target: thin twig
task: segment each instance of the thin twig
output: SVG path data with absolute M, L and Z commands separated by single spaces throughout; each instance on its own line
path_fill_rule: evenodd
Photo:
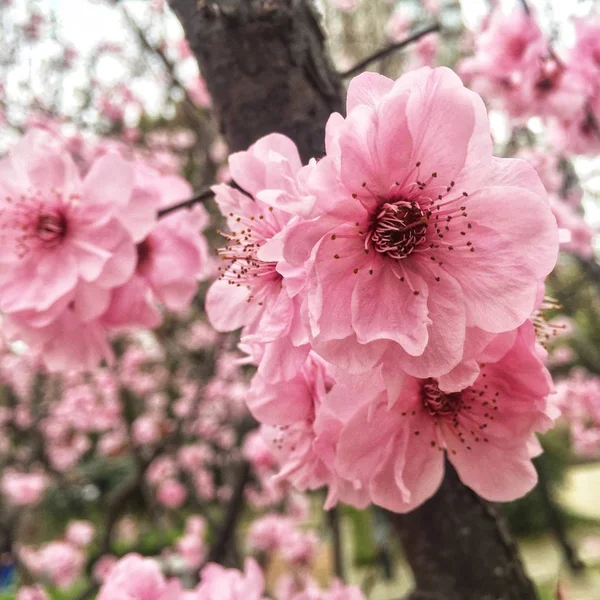
M 548 524 L 565 557 L 570 568 L 574 572 L 578 572 L 585 569 L 585 565 L 579 557 L 575 548 L 569 540 L 563 516 L 560 511 L 555 499 L 551 484 L 548 478 L 547 467 L 543 460 L 538 458 L 533 461 L 538 475 L 538 482 L 537 491 L 539 492 L 546 515 Z
M 441 27 L 439 23 L 435 23 L 422 30 L 416 32 L 406 39 L 388 46 L 369 56 L 350 69 L 340 73 L 341 77 L 345 78 L 353 76 L 363 71 L 365 67 L 371 63 L 384 58 L 396 51 L 404 48 L 424 36 L 434 32 L 440 31 Z
M 151 44 L 147 37 L 146 32 L 140 27 L 132 16 L 128 11 L 125 6 L 121 6 L 121 11 L 125 20 L 137 36 L 141 46 L 149 52 L 157 57 L 166 69 L 173 83 L 182 90 L 186 100 L 191 107 L 197 107 L 184 84 L 175 73 L 175 66 L 168 58 L 163 50 Z
M 521 0 L 521 2 L 523 9 L 527 15 L 530 15 L 531 13 L 530 7 L 529 6 L 527 0 Z
M 204 203 L 208 199 L 214 196 L 214 192 L 210 188 L 205 190 L 204 190 L 192 198 L 183 201 L 162 209 L 157 212 L 158 218 L 161 218 L 169 214 L 178 210 L 186 208 L 190 208 L 195 205 L 200 203 Z
M 329 510 L 326 514 L 327 520 L 331 531 L 332 539 L 332 555 L 334 566 L 335 576 L 343 582 L 345 579 L 344 575 L 343 554 L 343 548 L 340 518 L 340 509 L 338 505 Z

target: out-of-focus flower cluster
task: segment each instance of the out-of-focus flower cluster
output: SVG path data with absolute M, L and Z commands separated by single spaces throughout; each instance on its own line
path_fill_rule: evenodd
M 596 154 L 600 145 L 598 133 L 598 120 L 600 116 L 600 88 L 598 84 L 599 67 L 597 62 L 599 21 L 581 19 L 575 23 L 575 44 L 567 50 L 559 52 L 540 28 L 537 16 L 533 10 L 526 12 L 516 7 L 510 14 L 496 9 L 486 21 L 483 29 L 476 37 L 476 50 L 474 56 L 465 60 L 459 68 L 470 84 L 486 98 L 516 118 L 525 119 L 535 115 L 547 120 L 553 145 L 563 152 L 579 154 Z
M 581 457 L 596 458 L 600 455 L 600 380 L 595 377 L 576 369 L 568 378 L 560 380 L 557 384 L 557 396 L 556 400 L 562 412 L 563 417 L 568 426 L 574 452 Z
M 212 268 L 202 231 L 208 224 L 208 214 L 201 205 L 158 219 L 158 210 L 193 196 L 191 185 L 175 174 L 164 174 L 139 156 L 126 157 L 118 144 L 86 145 L 81 138 L 63 139 L 58 133 L 36 128 L 30 131 L 0 163 L 0 228 L 2 239 L 0 302 L 5 340 L 25 342 L 50 370 L 93 369 L 102 359 L 110 363 L 113 357 L 108 338 L 109 332 L 156 327 L 162 320 L 161 310 L 182 311 L 188 307 L 196 292 L 197 282 L 207 276 Z
M 161 572 L 159 565 L 151 559 L 145 559 L 138 555 L 132 554 L 119 561 L 110 572 L 98 596 L 99 600 L 189 600 L 216 600 L 221 597 L 230 600 L 264 600 L 264 577 L 260 567 L 253 559 L 247 559 L 243 571 L 228 569 L 213 563 L 207 564 L 201 571 L 201 582 L 192 590 L 183 590 L 178 580 L 165 578 Z M 329 589 L 322 589 L 313 581 L 309 579 L 305 581 L 297 581 L 290 585 L 284 585 L 274 596 L 275 600 L 363 600 L 364 596 L 358 588 L 353 586 L 345 586 L 338 582 L 334 582 Z
M 164 3 L 148 2 L 140 10 L 130 11 L 129 7 L 116 10 L 112 2 L 89 0 L 89 9 L 77 12 L 82 29 L 95 27 L 94 18 L 100 19 L 111 31 L 101 38 L 92 35 L 87 43 L 79 47 L 68 38 L 70 30 L 63 25 L 59 8 L 47 2 L 23 5 L 6 0 L 1 2 L 3 46 L 0 68 L 1 80 L 7 82 L 25 78 L 23 66 L 29 64 L 32 68 L 28 73 L 27 94 L 16 93 L 12 85 L 0 86 L 0 130 L 13 131 L 29 125 L 31 120 L 51 114 L 59 120 L 72 121 L 75 112 L 77 122 L 89 124 L 105 134 L 118 132 L 129 141 L 136 141 L 144 132 L 140 128 L 147 110 L 171 114 L 177 105 L 184 101 L 201 119 L 211 107 L 211 99 L 204 80 L 181 30 L 173 26 L 177 19 Z M 15 52 L 22 39 L 25 43 L 22 52 Z

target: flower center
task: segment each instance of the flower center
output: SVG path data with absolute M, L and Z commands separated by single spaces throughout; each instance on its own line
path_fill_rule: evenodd
M 71 207 L 79 205 L 80 195 L 73 193 L 66 197 L 58 190 L 52 190 L 48 192 L 33 189 L 14 197 L 9 195 L 0 199 L 0 244 L 13 247 L 18 258 L 22 259 L 34 252 L 40 252 L 51 251 L 62 244 L 70 233 L 72 225 L 71 216 Z
M 549 58 L 550 59 L 542 59 L 540 66 L 538 79 L 535 84 L 536 90 L 541 94 L 551 91 L 559 84 L 562 76 L 562 68 L 553 59 Z
M 264 292 L 264 287 L 283 279 L 276 269 L 278 263 L 259 259 L 256 254 L 263 242 L 274 235 L 271 225 L 266 223 L 262 216 L 258 219 L 239 216 L 235 219 L 240 225 L 241 229 L 227 234 L 220 231 L 217 231 L 228 240 L 228 245 L 218 249 L 217 253 L 226 266 L 218 268 L 220 280 L 226 280 L 230 285 L 245 286 L 253 293 L 247 298 L 247 302 L 257 301 L 259 306 L 263 305 L 261 289 Z
M 369 235 L 373 248 L 378 252 L 396 259 L 401 259 L 410 255 L 415 249 L 425 239 L 428 221 L 426 216 L 417 203 L 404 200 L 400 200 L 395 202 L 383 204 L 373 218 Z
M 453 417 L 459 412 L 463 406 L 462 392 L 446 394 L 440 390 L 435 380 L 430 378 L 425 381 L 422 390 L 422 398 L 423 406 L 432 417 Z
M 151 245 L 149 240 L 150 239 L 146 238 L 136 245 L 137 261 L 137 267 L 138 271 L 143 270 L 149 260 L 151 253 Z
M 48 212 L 42 211 L 38 214 L 37 223 L 35 229 L 35 234 L 44 246 L 54 246 L 60 243 L 64 238 L 67 232 L 67 221 L 63 213 L 57 212 Z

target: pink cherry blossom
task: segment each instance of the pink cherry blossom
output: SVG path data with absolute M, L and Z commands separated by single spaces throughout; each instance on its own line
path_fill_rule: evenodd
M 136 554 L 128 554 L 113 567 L 101 588 L 97 600 L 175 600 L 177 596 L 168 595 L 168 585 L 156 561 L 142 557 Z
M 317 356 L 309 355 L 305 364 L 295 379 L 274 385 L 256 381 L 257 375 L 248 401 L 248 405 L 254 416 L 264 424 L 260 432 L 268 443 L 281 468 L 279 477 L 291 481 L 299 490 L 316 489 L 323 486 L 332 478 L 332 474 L 313 445 L 316 437 L 314 424 L 318 410 L 327 392 L 335 381 L 327 374 L 325 363 Z
M 555 265 L 558 246 L 557 228 L 544 189 L 532 167 L 520 160 L 493 158 L 487 115 L 480 97 L 464 88 L 459 78 L 446 68 L 423 68 L 404 75 L 396 82 L 371 72 L 360 75 L 349 84 L 346 119 L 334 113 L 327 124 L 327 156 L 312 167 L 305 183 L 317 199 L 314 211 L 321 210 L 320 216 L 292 225 L 286 235 L 284 256 L 293 265 L 309 264 L 306 300 L 302 306 L 314 350 L 330 362 L 347 371 L 363 372 L 382 362 L 386 380 L 393 379 L 400 369 L 419 378 L 447 376 L 440 384 L 447 392 L 472 382 L 478 371 L 473 364 L 447 375 L 471 355 L 483 348 L 498 333 L 513 330 L 524 322 L 533 310 L 539 284 Z
M 207 109 L 211 107 L 212 101 L 204 79 L 202 76 L 198 76 L 186 85 L 186 90 L 194 104 L 199 107 Z
M 549 148 L 525 148 L 519 151 L 517 157 L 525 160 L 531 164 L 535 169 L 548 193 L 551 194 L 558 194 L 563 186 L 563 175 L 560 170 L 560 156 Z
M 42 131 L 33 130 L 22 139 L 0 163 L 0 226 L 2 230 L 2 241 L 0 287 L 0 307 L 6 316 L 6 326 L 12 338 L 19 338 L 20 329 L 36 349 L 47 350 L 59 321 L 63 321 L 58 329 L 65 328 L 64 337 L 69 338 L 69 325 L 64 319 L 92 325 L 108 305 L 111 289 L 123 283 L 131 276 L 135 263 L 135 251 L 131 238 L 116 216 L 119 208 L 128 202 L 133 188 L 133 167 L 115 154 L 107 154 L 96 162 L 82 182 L 69 155 L 54 144 L 51 137 Z M 102 347 L 93 332 L 77 342 L 85 348 L 89 342 L 97 353 L 107 356 L 106 344 Z M 72 366 L 68 344 L 54 367 Z M 47 352 L 54 357 L 62 352 L 60 348 Z
M 284 542 L 291 534 L 294 529 L 293 521 L 288 517 L 277 514 L 268 514 L 253 521 L 248 532 L 248 544 L 252 550 L 262 552 L 274 552 L 280 549 Z
M 73 521 L 69 524 L 65 533 L 65 540 L 75 546 L 84 547 L 90 544 L 94 537 L 95 533 L 95 527 L 91 522 L 83 520 Z
M 35 586 L 27 586 L 21 587 L 17 593 L 16 600 L 49 600 L 49 596 L 41 586 L 37 585 Z
M 187 491 L 183 485 L 176 480 L 171 479 L 163 482 L 159 486 L 156 495 L 158 502 L 167 508 L 174 509 L 180 508 L 184 503 L 187 496 Z
M 162 321 L 157 306 L 158 301 L 171 311 L 182 311 L 188 307 L 196 293 L 198 281 L 206 278 L 212 270 L 206 241 L 202 233 L 209 221 L 208 214 L 202 205 L 194 206 L 191 210 L 175 212 L 155 223 L 155 213 L 148 218 L 148 205 L 158 208 L 168 207 L 193 196 L 191 186 L 179 176 L 162 176 L 147 167 L 138 166 L 138 176 L 144 179 L 137 183 L 132 201 L 121 216 L 136 240 L 137 258 L 135 272 L 126 284 L 112 291 L 109 307 L 101 317 L 103 325 L 113 328 L 125 328 L 135 326 L 155 327 Z
M 197 587 L 195 598 L 199 600 L 264 600 L 264 579 L 261 569 L 253 559 L 246 559 L 243 572 L 233 569 L 227 569 L 215 563 L 210 563 L 201 571 L 201 584 Z
M 508 501 L 524 495 L 536 484 L 537 475 L 530 458 L 542 451 L 533 432 L 544 432 L 552 426 L 555 411 L 546 401 L 551 389 L 551 379 L 542 362 L 543 354 L 536 346 L 533 327 L 528 323 L 520 328 L 513 346 L 498 362 L 486 362 L 474 384 L 461 392 L 443 393 L 433 379 L 417 379 L 407 375 L 397 396 L 387 393 L 382 381 L 377 383 L 376 373 L 368 375 L 362 384 L 350 386 L 337 385 L 324 401 L 345 421 L 338 445 L 336 465 L 341 475 L 359 480 L 367 488 L 374 503 L 397 512 L 410 511 L 431 496 L 438 489 L 443 477 L 445 454 L 456 469 L 461 480 L 481 496 L 492 501 Z
M 277 462 L 269 445 L 258 431 L 252 431 L 245 437 L 242 449 L 242 454 L 245 459 L 252 464 L 255 470 L 259 473 L 270 472 Z
M 600 63 L 598 59 L 600 56 L 600 20 L 588 19 L 576 19 L 574 22 L 576 35 L 575 36 L 576 41 L 569 55 L 568 59 L 569 67 L 591 81 L 596 87 L 600 87 L 598 80 L 598 76 L 600 73 Z
M 600 150 L 600 137 L 597 130 L 597 124 L 600 118 L 600 92 L 595 95 L 588 97 L 586 106 L 576 113 L 565 118 L 558 118 L 550 121 L 548 127 L 548 134 L 549 142 L 556 148 L 566 153 L 596 156 Z
M 282 237 L 286 226 L 298 211 L 310 211 L 312 198 L 303 196 L 296 178 L 301 168 L 301 161 L 296 147 L 292 141 L 280 134 L 272 134 L 260 139 L 247 151 L 230 154 L 229 161 L 232 177 L 245 193 L 223 184 L 213 187 L 221 212 L 226 216 L 230 233 L 226 234 L 227 246 L 219 250 L 222 261 L 219 278 L 208 291 L 206 301 L 207 314 L 213 326 L 219 331 L 230 331 L 243 327 L 242 341 L 251 346 L 250 352 L 260 364 L 259 371 L 272 380 L 292 378 L 305 359 L 308 348 L 298 313 L 298 281 L 302 276 L 302 268 L 294 269 L 287 266 L 281 254 Z
M 436 56 L 440 45 L 438 36 L 434 35 L 428 35 L 418 40 L 415 44 L 414 51 L 410 65 L 413 68 L 424 66 L 434 66 L 436 60 Z
M 534 58 L 544 53 L 547 47 L 546 41 L 534 15 L 516 7 L 511 12 L 507 14 L 499 9 L 494 10 L 484 27 L 477 37 L 477 52 L 474 63 L 482 70 L 489 69 L 491 76 L 506 77 L 515 72 L 522 70 L 524 64 L 528 64 Z
M 575 453 L 581 456 L 596 457 L 600 455 L 600 379 L 586 374 L 580 371 L 575 371 L 566 379 L 557 382 L 557 392 L 556 403 L 569 427 L 571 436 L 571 440 Z
M 585 81 L 565 65 L 548 43 L 537 22 L 533 12 L 528 13 L 517 7 L 508 15 L 498 9 L 493 12 L 485 28 L 476 39 L 476 55 L 463 61 L 459 67 L 461 73 L 473 88 L 485 97 L 497 102 L 514 117 L 525 117 L 533 115 L 550 116 L 560 115 L 563 119 L 576 114 L 582 109 L 589 86 Z
M 107 578 L 115 566 L 118 562 L 118 560 L 115 556 L 111 555 L 103 555 L 95 562 L 93 570 L 94 579 L 98 582 L 103 583 Z
M 176 548 L 178 553 L 184 560 L 188 569 L 191 570 L 198 569 L 204 560 L 207 552 L 206 546 L 204 544 L 201 539 L 189 534 L 186 534 L 179 539 L 176 544 Z
M 206 521 L 201 517 L 196 516 L 187 518 L 184 535 L 176 542 L 176 548 L 179 555 L 185 560 L 187 567 L 191 570 L 198 569 L 204 560 L 207 552 L 207 548 L 203 539 L 206 526 Z
M 558 148 L 570 153 L 590 155 L 596 155 L 600 148 L 600 136 L 598 136 L 598 124 L 600 117 L 600 85 L 597 80 L 600 73 L 598 33 L 600 29 L 600 21 L 591 19 L 577 19 L 575 23 L 576 42 L 568 56 L 566 62 L 567 69 L 586 86 L 586 95 L 582 95 L 585 105 L 578 104 L 579 110 L 574 114 L 570 111 L 563 113 L 558 113 L 551 124 L 549 137 L 552 144 Z
M 7 469 L 2 477 L 1 492 L 11 504 L 19 506 L 33 505 L 39 502 L 43 496 L 48 484 L 48 479 L 46 475 L 42 473 L 22 473 Z
M 317 553 L 318 545 L 318 538 L 313 531 L 302 531 L 295 529 L 282 545 L 281 549 L 283 558 L 293 565 L 309 565 Z
M 176 212 L 161 219 L 151 232 L 138 246 L 138 256 L 137 273 L 144 278 L 151 290 L 162 304 L 170 310 L 181 311 L 187 308 L 192 300 L 197 289 L 197 282 L 207 277 L 211 271 L 211 265 L 208 255 L 208 247 L 202 232 L 208 225 L 210 219 L 204 206 L 197 205 L 188 210 Z M 183 178 L 172 176 L 168 177 L 164 176 L 151 183 L 160 195 L 160 208 L 168 207 L 180 201 L 193 197 L 192 187 Z
M 594 256 L 593 243 L 594 233 L 590 226 L 585 222 L 583 214 L 579 213 L 567 203 L 555 196 L 550 198 L 552 211 L 555 216 L 559 230 L 559 239 L 561 248 L 576 255 L 588 260 Z
M 74 583 L 82 572 L 85 565 L 85 555 L 80 548 L 64 541 L 54 541 L 46 544 L 38 551 L 36 559 L 40 572 L 44 573 L 57 586 L 61 588 L 68 588 Z
M 106 327 L 97 319 L 87 320 L 79 315 L 76 305 L 66 307 L 60 316 L 45 326 L 37 326 L 31 325 L 27 317 L 13 316 L 6 316 L 3 326 L 3 335 L 10 340 L 20 340 L 26 343 L 43 361 L 49 371 L 63 371 L 71 369 L 93 370 L 103 359 L 109 363 L 113 363 L 113 352 L 108 342 L 106 334 Z
M 136 418 L 132 425 L 132 438 L 135 443 L 141 446 L 154 443 L 160 440 L 162 435 L 161 420 L 159 415 L 153 416 L 155 415 L 144 414 Z
M 295 378 L 276 384 L 267 383 L 257 373 L 247 400 L 248 407 L 257 419 L 263 423 L 260 431 L 280 467 L 276 480 L 290 481 L 296 488 L 303 491 L 315 489 L 328 485 L 329 491 L 326 507 L 330 506 L 340 499 L 358 506 L 367 504 L 365 495 L 355 488 L 351 481 L 338 477 L 333 464 L 333 450 L 339 438 L 341 423 L 326 410 L 320 410 L 326 395 L 335 383 L 328 371 L 328 364 L 311 352 Z

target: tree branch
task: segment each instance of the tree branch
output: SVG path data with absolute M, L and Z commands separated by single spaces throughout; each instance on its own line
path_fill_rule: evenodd
M 124 19 L 136 35 L 141 46 L 150 53 L 156 55 L 166 70 L 173 83 L 182 91 L 189 106 L 195 108 L 196 106 L 183 82 L 178 77 L 175 72 L 175 66 L 168 58 L 163 50 L 152 45 L 149 41 L 145 33 L 128 11 L 124 5 L 120 7 Z
M 190 208 L 197 204 L 204 203 L 208 199 L 214 196 L 213 190 L 209 188 L 200 192 L 194 197 L 159 210 L 157 213 L 159 219 L 164 217 L 173 212 L 186 208 Z
M 340 77 L 345 78 L 351 77 L 361 72 L 371 63 L 384 58 L 391 54 L 408 46 L 428 34 L 440 31 L 441 27 L 439 23 L 436 23 L 424 29 L 416 32 L 406 39 L 388 46 L 367 57 L 350 69 L 340 73 Z
M 212 546 L 208 556 L 206 562 L 214 562 L 221 563 L 225 562 L 228 553 L 231 547 L 237 524 L 244 508 L 244 496 L 245 488 L 250 479 L 251 473 L 251 464 L 245 460 L 240 466 L 237 478 L 222 526 L 217 535 L 216 541 Z
M 548 524 L 555 537 L 569 566 L 574 573 L 583 570 L 586 566 L 579 557 L 575 548 L 570 542 L 563 517 L 557 504 L 554 495 L 547 473 L 547 468 L 543 461 L 539 457 L 533 460 L 538 476 L 538 485 L 536 490 L 540 496 L 546 513 Z
M 340 507 L 336 506 L 329 510 L 326 514 L 332 536 L 332 549 L 334 568 L 334 572 L 337 578 L 344 582 L 345 578 L 344 576 L 343 555 L 343 548 L 340 521 Z
M 523 9 L 527 15 L 530 15 L 531 13 L 530 7 L 529 6 L 527 0 L 520 0 L 522 5 Z

